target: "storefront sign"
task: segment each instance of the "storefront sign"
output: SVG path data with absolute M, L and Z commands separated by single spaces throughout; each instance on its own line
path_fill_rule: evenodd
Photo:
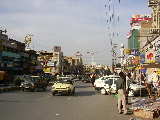
M 144 53 L 140 55 L 140 63 L 145 63 L 145 54 Z
M 130 54 L 130 49 L 126 49 L 126 54 Z
M 139 53 L 138 49 L 130 49 L 130 55 L 139 55 Z
M 146 59 L 146 63 L 155 63 L 155 51 L 153 49 L 149 49 L 146 53 L 145 57 Z
M 47 66 L 54 66 L 54 61 L 48 61 Z
M 132 15 L 132 17 L 131 21 L 143 21 L 147 20 L 152 19 L 152 18 L 151 14 L 145 14 L 143 15 Z

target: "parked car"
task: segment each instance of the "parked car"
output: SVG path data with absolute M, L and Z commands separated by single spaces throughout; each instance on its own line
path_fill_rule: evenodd
M 147 95 L 148 93 L 147 89 L 142 82 L 142 84 L 141 84 L 133 80 L 131 84 L 130 83 L 130 88 L 128 96 L 139 96 L 140 95 L 140 91 L 141 91 L 141 95 Z
M 52 87 L 52 91 L 51 89 L 52 95 L 60 94 L 64 94 L 71 95 L 75 93 L 75 82 L 73 79 L 72 81 L 70 77 L 59 77 L 59 80 L 56 81 Z
M 90 83 L 91 82 L 91 78 L 88 76 L 86 75 L 82 77 L 82 82 L 86 83 Z
M 98 90 L 99 91 L 101 87 L 103 87 L 105 83 L 104 82 L 110 78 L 115 78 L 116 79 L 121 78 L 119 76 L 115 75 L 108 75 L 110 76 L 106 75 L 108 76 L 104 76 L 98 79 L 96 79 L 94 84 L 95 90 Z
M 41 89 L 45 91 L 47 87 L 47 81 L 43 79 L 45 78 L 42 76 L 30 76 L 26 78 L 24 82 L 21 82 L 20 89 L 23 91 L 27 90 L 30 91 L 39 91 L 37 90 Z
M 100 93 L 103 95 L 109 94 L 107 95 L 116 93 L 116 82 L 118 78 L 108 78 L 105 82 L 104 80 L 103 86 L 99 88 Z
M 112 94 L 116 93 L 116 82 L 118 78 L 110 78 L 104 82 L 103 87 L 100 87 L 100 93 L 104 95 L 107 94 Z M 129 94 L 127 95 L 132 96 L 136 96 L 140 95 L 140 88 L 141 90 L 141 95 L 147 95 L 148 93 L 148 92 L 145 86 L 143 85 L 145 84 L 141 84 L 141 85 L 135 81 L 133 80 L 130 85 L 130 87 Z

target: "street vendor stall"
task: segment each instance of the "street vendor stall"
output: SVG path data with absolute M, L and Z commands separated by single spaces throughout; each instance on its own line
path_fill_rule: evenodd
M 140 116 L 142 118 L 153 119 L 159 117 L 160 117 L 160 98 L 131 98 L 132 106 L 130 109 L 132 109 L 135 116 Z

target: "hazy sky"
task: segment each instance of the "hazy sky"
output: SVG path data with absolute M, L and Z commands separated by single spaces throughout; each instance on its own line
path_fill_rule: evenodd
M 117 56 L 120 56 L 120 45 L 122 42 L 125 44 L 125 48 L 127 48 L 127 41 L 126 34 L 131 30 L 130 24 L 130 20 L 132 15 L 146 14 L 151 14 L 151 7 L 148 7 L 148 0 L 0 0 L 0 29 L 6 29 L 10 39 L 11 38 L 23 43 L 28 33 L 29 34 L 33 35 L 32 42 L 29 46 L 32 49 L 40 51 L 41 50 L 45 50 L 51 52 L 54 46 L 61 46 L 62 51 L 64 54 L 64 56 L 74 56 L 78 50 L 82 55 L 83 62 L 90 65 L 91 59 L 91 54 L 86 52 L 95 52 L 93 61 L 99 64 L 103 64 L 111 66 L 112 60 L 112 55 L 111 51 L 112 49 L 110 40 L 111 40 L 118 44 L 116 50 Z M 117 57 L 117 64 L 121 60 Z M 109 20 L 111 16 L 111 21 Z

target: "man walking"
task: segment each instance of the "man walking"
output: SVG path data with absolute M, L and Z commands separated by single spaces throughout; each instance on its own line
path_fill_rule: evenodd
M 119 114 L 122 114 L 122 107 L 121 107 L 123 104 L 123 108 L 124 112 L 123 112 L 125 116 L 127 114 L 126 103 L 126 97 L 125 93 L 126 89 L 126 86 L 124 78 L 124 73 L 122 72 L 119 73 L 120 78 L 117 80 L 116 85 L 116 92 L 117 92 L 119 96 L 118 97 L 118 108 Z

